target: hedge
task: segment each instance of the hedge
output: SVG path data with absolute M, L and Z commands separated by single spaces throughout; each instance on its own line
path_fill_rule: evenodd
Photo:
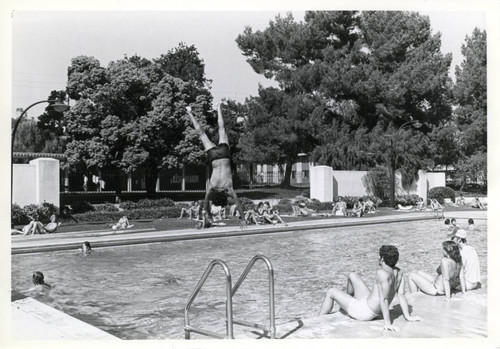
M 452 188 L 446 187 L 434 187 L 429 190 L 428 197 L 430 199 L 436 199 L 440 204 L 444 204 L 444 199 L 447 198 L 451 199 L 452 202 L 455 202 L 455 192 Z

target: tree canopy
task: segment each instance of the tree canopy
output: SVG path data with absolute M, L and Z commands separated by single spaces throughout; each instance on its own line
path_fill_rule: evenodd
M 129 173 L 140 168 L 145 168 L 147 192 L 154 192 L 159 169 L 164 168 L 181 167 L 185 164 L 199 162 L 204 155 L 198 138 L 195 134 L 185 111 L 186 105 L 191 105 L 203 125 L 208 126 L 204 116 L 210 114 L 212 98 L 209 89 L 209 82 L 205 78 L 203 61 L 199 58 L 196 48 L 181 43 L 178 47 L 157 59 L 149 60 L 138 56 L 134 56 L 111 62 L 107 67 L 102 67 L 99 61 L 92 57 L 80 56 L 73 59 L 68 71 L 68 95 L 77 102 L 65 116 L 67 131 L 72 137 L 72 141 L 68 144 L 66 153 L 70 164 L 91 171 L 100 168 L 117 168 Z
M 402 124 L 411 119 L 427 124 L 421 131 L 427 133 L 436 125 L 450 117 L 451 80 L 448 76 L 448 70 L 451 63 L 451 54 L 443 55 L 440 51 L 440 34 L 432 34 L 429 18 L 412 12 L 389 11 L 307 11 L 304 22 L 296 22 L 291 14 L 284 17 L 277 16 L 265 30 L 254 32 L 249 26 L 235 40 L 255 72 L 278 81 L 280 91 L 272 91 L 276 95 L 282 94 L 291 110 L 282 109 L 282 116 L 287 122 L 272 126 L 274 137 L 283 129 L 281 144 L 289 143 L 288 157 L 293 158 L 299 152 L 310 152 L 316 162 L 344 169 L 358 169 L 365 165 L 372 166 L 377 161 L 382 161 L 391 143 L 381 141 L 381 135 L 395 133 Z M 426 136 L 408 134 L 409 153 L 405 153 L 406 160 L 398 162 L 409 176 L 415 176 L 419 166 L 427 162 L 421 144 L 430 142 Z M 262 124 L 250 123 L 246 149 L 262 146 L 261 142 L 248 143 L 252 139 L 257 140 Z M 272 147 L 267 147 L 261 156 L 278 162 L 283 161 Z M 250 106 L 259 101 L 263 113 L 270 112 L 260 90 L 258 99 L 249 100 Z M 306 100 L 311 102 L 305 110 L 299 110 Z M 376 153 L 372 161 L 366 161 L 370 153 Z M 301 131 L 297 133 L 289 132 L 289 126 Z M 268 124 L 275 122 L 268 118 Z

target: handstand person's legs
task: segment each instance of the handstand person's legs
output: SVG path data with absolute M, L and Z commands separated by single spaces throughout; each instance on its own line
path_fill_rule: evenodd
M 228 136 L 227 135 L 223 118 L 221 110 L 221 103 L 217 103 L 218 122 L 219 142 L 218 144 L 224 143 L 229 144 Z
M 202 142 L 205 149 L 206 150 L 208 150 L 214 147 L 215 145 L 216 144 L 212 143 L 206 134 L 202 129 L 200 125 L 193 115 L 191 111 L 191 107 L 186 107 L 187 111 L 192 123 L 195 130 Z

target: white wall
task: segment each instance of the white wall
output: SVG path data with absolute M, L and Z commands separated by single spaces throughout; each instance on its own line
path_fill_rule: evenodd
M 368 171 L 333 171 L 329 166 L 311 166 L 310 169 L 311 176 L 310 181 L 310 188 L 311 198 L 315 198 L 323 202 L 327 202 L 336 200 L 338 196 L 363 196 L 368 195 L 365 189 L 362 178 Z M 419 170 L 419 179 L 413 184 L 409 190 L 404 190 L 401 185 L 401 175 L 396 172 L 396 186 L 395 190 L 397 195 L 404 195 L 415 194 L 426 200 L 428 191 L 430 189 L 437 186 L 445 186 L 445 172 L 428 172 Z M 331 183 L 327 178 L 331 172 Z
M 48 158 L 39 158 L 30 161 L 29 165 L 23 164 L 14 164 L 13 169 L 13 202 L 21 206 L 32 204 L 41 204 L 44 202 L 53 203 L 58 209 L 60 205 L 60 179 L 59 160 Z
M 367 195 L 367 193 L 362 182 L 362 178 L 368 171 L 332 171 L 334 177 L 333 182 L 334 193 L 333 194 L 334 198 L 337 198 L 339 196 L 362 196 Z
M 318 200 L 322 202 L 333 202 L 333 183 L 334 181 L 332 168 L 328 166 L 315 166 L 310 168 L 310 197 Z

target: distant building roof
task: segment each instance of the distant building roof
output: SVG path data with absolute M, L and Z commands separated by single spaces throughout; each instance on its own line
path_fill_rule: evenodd
M 12 156 L 16 159 L 25 159 L 46 158 L 51 158 L 61 160 L 66 160 L 66 156 L 64 154 L 60 153 L 44 153 L 24 152 L 14 152 Z

